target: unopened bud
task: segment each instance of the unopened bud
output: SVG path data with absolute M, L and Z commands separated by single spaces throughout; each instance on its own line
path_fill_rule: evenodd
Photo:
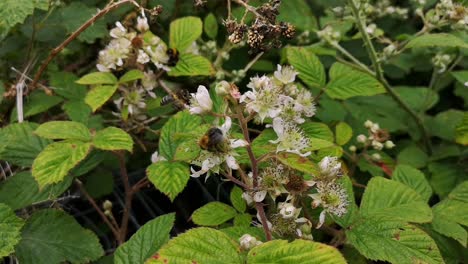
M 394 147 L 395 147 L 395 145 L 392 141 L 388 140 L 385 142 L 385 148 L 390 149 Z
M 217 95 L 224 96 L 229 94 L 230 88 L 230 84 L 226 81 L 222 81 L 216 84 L 215 89 Z
M 381 159 L 381 155 L 377 153 L 373 153 L 375 154 L 372 154 L 372 159 L 376 161 L 382 160 Z
M 365 135 L 361 134 L 357 136 L 357 141 L 360 143 L 365 143 L 367 141 L 367 137 Z
M 112 206 L 113 206 L 112 202 L 108 201 L 110 200 L 106 200 L 102 203 L 104 204 L 102 205 L 104 210 L 109 211 L 107 210 L 112 210 Z
M 352 145 L 349 147 L 349 150 L 352 152 L 356 152 L 357 149 L 356 146 Z

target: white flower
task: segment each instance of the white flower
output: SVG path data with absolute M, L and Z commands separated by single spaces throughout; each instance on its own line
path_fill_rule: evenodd
M 254 193 L 253 198 L 254 201 L 257 202 L 261 202 L 265 199 L 267 192 L 266 190 L 261 190 L 263 191 L 258 191 Z
M 248 250 L 258 245 L 262 244 L 262 242 L 261 241 L 257 241 L 257 239 L 249 234 L 244 234 L 243 236 L 239 238 L 239 242 L 242 249 L 247 251 Z
M 149 27 L 147 19 L 144 13 L 144 10 L 141 11 L 142 16 L 137 18 L 137 22 L 136 29 L 141 32 L 145 32 L 150 29 L 149 28 Z
M 159 155 L 158 151 L 156 151 L 152 154 L 151 158 L 151 162 L 153 163 L 157 163 L 159 161 L 166 161 L 166 158 L 162 156 Z
M 148 54 L 142 50 L 140 50 L 142 49 L 138 50 L 137 62 L 141 64 L 145 64 L 149 62 L 150 60 L 150 58 Z
M 192 98 L 190 102 L 190 106 L 189 110 L 191 114 L 200 114 L 206 112 L 208 112 L 212 110 L 213 104 L 208 91 L 206 87 L 201 85 L 197 88 L 197 93 L 193 93 L 191 94 Z
M 126 28 L 118 21 L 114 24 L 116 24 L 116 27 L 110 30 L 110 36 L 117 39 L 117 38 L 121 38 L 125 36 L 127 32 Z
M 310 117 L 311 117 L 316 114 L 316 109 L 314 101 L 314 99 L 309 91 L 302 89 L 297 96 L 294 108 L 298 111 L 303 112 L 305 116 Z
M 359 143 L 365 143 L 367 141 L 367 137 L 365 135 L 361 134 L 356 137 L 358 138 L 356 138 Z
M 277 135 L 278 139 L 269 142 L 277 144 L 277 152 L 284 151 L 297 154 L 304 157 L 310 155 L 311 153 L 310 151 L 305 153 L 302 151 L 309 147 L 309 139 L 305 137 L 300 129 L 295 124 L 284 122 L 282 119 L 276 118 L 273 121 L 273 128 Z
M 146 72 L 144 72 L 144 75 L 141 81 L 142 82 L 142 86 L 148 93 L 152 98 L 155 98 L 157 96 L 152 92 L 151 91 L 157 86 L 157 82 L 156 75 L 153 71 L 149 70 Z
M 190 53 L 196 55 L 200 55 L 199 47 L 196 42 L 195 40 L 185 51 L 185 53 Z
M 282 217 L 282 218 L 287 219 L 295 218 L 297 215 L 299 209 L 294 206 L 293 204 L 289 203 L 280 203 L 279 208 L 280 208 L 280 212 L 279 212 Z
M 378 131 L 379 130 L 380 130 L 379 124 L 375 123 L 370 127 L 371 132 L 373 133 L 377 133 Z
M 299 72 L 294 71 L 294 68 L 291 66 L 286 66 L 282 67 L 282 66 L 278 64 L 277 67 L 277 71 L 274 72 L 274 77 L 279 81 L 284 84 L 288 84 L 294 82 L 295 78 L 298 73 Z
M 390 140 L 388 140 L 384 143 L 385 147 L 385 148 L 390 149 L 396 146 L 395 145 L 391 140 Z
M 329 213 L 339 217 L 343 216 L 347 212 L 348 200 L 348 196 L 344 188 L 339 184 L 335 182 L 330 182 L 326 183 L 320 182 L 317 185 L 317 193 L 309 195 L 313 200 L 312 206 L 315 208 L 320 205 L 324 208 L 319 217 L 319 223 L 316 228 L 320 228 L 323 224 L 325 220 L 326 213 Z
M 242 195 L 242 197 L 246 202 L 249 206 L 250 205 L 253 203 L 253 198 L 249 193 L 245 192 Z
M 281 93 L 280 89 L 277 87 L 275 87 L 270 78 L 264 76 L 260 77 L 252 77 L 250 83 L 246 86 L 252 89 L 252 91 L 248 91 L 241 96 L 239 102 L 246 103 L 246 107 L 247 111 L 251 113 L 253 112 L 258 113 L 261 123 L 267 117 L 273 118 L 277 116 L 281 111 L 279 97 Z
M 216 156 L 212 156 L 203 160 L 202 165 L 201 163 L 201 168 L 199 171 L 195 171 L 192 166 L 191 169 L 191 177 L 197 178 L 204 174 L 208 172 L 213 168 L 220 165 L 222 162 L 221 158 Z
M 164 65 L 168 63 L 169 57 L 167 54 L 167 48 L 165 44 L 161 41 L 160 40 L 158 45 L 147 46 L 145 50 L 148 55 L 150 56 L 151 60 L 158 69 L 162 69 L 166 71 L 170 70 L 168 66 Z M 153 41 L 155 41 L 160 38 L 155 37 L 154 39 L 153 37 Z
M 321 172 L 321 176 L 330 179 L 337 177 L 342 176 L 341 163 L 338 159 L 337 157 L 325 156 L 319 163 L 320 170 Z

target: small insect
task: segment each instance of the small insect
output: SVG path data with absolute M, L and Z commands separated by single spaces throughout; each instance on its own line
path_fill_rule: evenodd
M 167 63 L 167 65 L 172 67 L 176 65 L 179 60 L 179 51 L 177 49 L 173 48 L 168 48 L 170 49 L 167 49 L 166 53 L 169 57 L 169 59 Z
M 185 89 L 179 89 L 174 93 L 164 96 L 161 100 L 161 105 L 167 105 L 171 103 L 173 103 L 174 107 L 178 110 L 183 110 L 186 106 L 190 104 L 190 99 L 191 97 L 189 91 Z
M 205 150 L 207 150 L 211 152 L 224 152 L 225 150 L 225 139 L 223 133 L 219 128 L 215 127 L 213 127 L 208 130 L 199 141 L 198 143 L 201 148 Z

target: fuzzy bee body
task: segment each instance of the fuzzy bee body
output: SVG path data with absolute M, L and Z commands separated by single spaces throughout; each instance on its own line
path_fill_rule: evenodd
M 225 139 L 223 133 L 219 128 L 215 127 L 213 127 L 208 130 L 205 134 L 199 141 L 198 143 L 201 148 L 208 151 L 213 152 L 224 152 L 226 149 Z
M 179 110 L 184 109 L 186 105 L 189 105 L 190 101 L 190 96 L 191 98 L 189 91 L 185 89 L 180 89 L 175 92 L 175 93 L 164 96 L 161 100 L 161 105 L 167 105 L 172 103 L 177 110 Z
M 179 51 L 177 49 L 173 48 L 168 48 L 166 52 L 169 58 L 167 64 L 167 65 L 172 67 L 176 65 L 179 60 Z

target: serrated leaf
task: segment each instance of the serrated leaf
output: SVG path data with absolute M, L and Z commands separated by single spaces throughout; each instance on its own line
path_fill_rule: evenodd
M 72 2 L 67 6 L 60 9 L 62 18 L 61 22 L 69 34 L 70 34 L 79 28 L 79 27 L 96 14 L 96 9 L 81 2 Z M 78 36 L 78 40 L 87 42 L 88 43 L 92 43 L 98 38 L 102 38 L 106 36 L 108 32 L 105 21 L 103 20 L 97 20 L 89 27 Z
M 153 164 L 148 167 L 146 172 L 150 181 L 154 184 L 156 188 L 165 194 L 173 201 L 178 194 L 184 189 L 190 177 L 190 173 L 189 168 L 185 163 L 179 162 L 160 161 Z
M 99 149 L 106 150 L 126 150 L 132 153 L 133 147 L 133 141 L 130 135 L 123 130 L 119 128 L 113 127 L 108 127 L 99 131 L 95 135 L 93 141 L 93 146 Z
M 378 260 L 401 264 L 425 263 L 432 264 L 440 264 L 444 263 L 437 246 L 431 237 L 423 231 L 412 225 L 399 221 L 389 219 L 385 217 L 373 217 L 364 219 L 346 230 L 347 241 L 357 249 L 362 255 L 371 260 Z
M 70 121 L 51 121 L 42 124 L 33 132 L 42 137 L 50 139 L 73 139 L 85 141 L 91 141 L 91 134 L 86 126 L 81 123 Z
M 276 155 L 275 154 L 275 158 L 283 164 L 289 167 L 299 171 L 302 172 L 309 174 L 314 174 L 319 173 L 319 170 L 315 163 L 306 157 L 302 157 L 296 154 L 283 152 Z
M 176 66 L 172 68 L 167 74 L 174 77 L 181 76 L 209 76 L 214 75 L 215 71 L 210 61 L 206 58 L 202 56 L 189 53 L 185 53 L 180 55 L 179 61 L 177 62 Z
M 247 226 L 231 226 L 233 227 L 229 227 L 221 229 L 219 230 L 221 231 L 227 235 L 233 240 L 235 241 L 239 241 L 239 238 L 243 236 L 245 234 L 249 234 L 254 237 L 259 241 L 264 241 L 266 240 L 265 235 L 263 228 L 259 227 Z
M 73 168 L 86 157 L 91 149 L 91 143 L 86 143 L 78 141 L 64 141 L 50 144 L 40 153 L 34 161 L 32 167 L 32 174 L 38 183 L 40 189 L 49 184 L 61 182 L 69 172 Z
M 50 264 L 57 264 L 65 262 L 78 263 L 87 263 L 97 259 L 104 254 L 103 250 L 96 235 L 90 231 L 81 227 L 75 219 L 71 216 L 62 211 L 54 209 L 44 209 L 36 212 L 28 219 L 22 230 L 21 235 L 22 239 L 16 248 L 16 255 L 21 263 Z
M 188 133 L 196 129 L 200 126 L 201 122 L 200 117 L 192 115 L 185 111 L 182 111 L 171 117 L 163 127 L 161 130 L 160 140 L 159 141 L 159 151 L 162 156 L 169 160 L 173 159 L 176 152 L 177 148 L 183 141 L 177 137 L 179 134 Z
M 443 112 L 439 112 L 436 116 L 432 118 L 427 120 L 427 126 L 430 130 L 430 133 L 434 136 L 436 136 L 449 141 L 456 141 L 456 133 L 457 126 L 463 122 L 464 117 L 464 113 L 465 112 L 453 109 L 448 110 Z
M 309 138 L 310 142 L 310 147 L 306 150 L 318 150 L 324 148 L 330 147 L 334 145 L 334 138 L 333 133 L 326 124 L 322 123 L 314 122 L 307 122 L 301 125 L 305 135 Z
M 117 84 L 118 80 L 117 79 L 112 73 L 106 72 L 93 72 L 82 76 L 78 81 L 77 79 L 76 83 L 86 85 L 90 85 L 107 84 L 111 85 L 112 84 Z
M 98 85 L 100 86 L 93 87 L 87 94 L 85 98 L 85 102 L 92 108 L 93 112 L 95 111 L 110 99 L 113 94 L 114 94 L 118 87 L 117 85 Z
M 418 112 L 421 111 L 425 111 L 429 109 L 435 105 L 439 100 L 439 96 L 434 90 L 423 87 L 399 86 L 396 87 L 393 87 L 394 91 L 398 94 L 403 101 L 414 110 Z
M 291 263 L 316 264 L 333 264 L 348 263 L 336 248 L 320 243 L 298 239 L 290 243 L 285 240 L 276 240 L 270 241 L 255 247 L 249 251 L 247 258 L 247 263 L 252 264 L 259 263 L 264 263 L 287 264 Z
M 193 42 L 201 36 L 203 28 L 203 24 L 200 18 L 191 16 L 180 18 L 172 21 L 170 25 L 170 47 L 178 49 L 180 52 L 184 52 Z
M 83 124 L 87 125 L 91 114 L 92 110 L 88 104 L 81 100 L 77 101 L 71 101 L 64 103 L 62 107 L 65 112 L 68 116 L 70 120 L 77 122 L 83 123 Z
M 468 178 L 465 173 L 463 166 L 459 166 L 457 163 L 453 162 L 445 161 L 447 162 L 435 162 L 429 164 L 428 168 L 431 174 L 430 181 L 432 187 L 434 191 L 441 199 L 448 195 L 456 185 L 460 183 L 464 180 L 468 180 Z
M 248 213 L 244 213 L 242 214 L 238 214 L 234 217 L 233 224 L 234 222 L 234 226 L 243 226 L 247 227 L 251 225 L 252 223 L 252 215 L 251 215 Z
M 298 77 L 306 84 L 310 87 L 317 87 L 322 88 L 325 84 L 326 79 L 324 67 L 316 55 L 312 53 L 312 51 L 308 49 L 300 47 L 288 47 L 286 50 L 287 54 L 288 62 L 293 66 L 295 70 L 299 72 Z
M 127 72 L 119 79 L 119 83 L 124 83 L 133 81 L 144 78 L 144 76 L 143 72 L 139 70 L 134 69 Z
M 433 216 L 434 214 L 433 220 L 431 224 L 432 228 L 437 232 L 443 235 L 454 239 L 459 242 L 462 246 L 466 247 L 468 239 L 468 232 L 459 224 L 451 219 L 451 217 L 449 214 L 445 214 L 443 210 L 433 210 Z
M 218 24 L 215 15 L 212 13 L 210 13 L 205 17 L 204 22 L 204 30 L 206 35 L 212 39 L 215 39 L 218 33 Z
M 14 210 L 20 209 L 33 204 L 52 200 L 64 193 L 70 186 L 72 182 L 72 177 L 66 177 L 65 180 L 57 184 L 50 185 L 45 187 L 41 190 L 39 190 L 39 185 L 32 176 L 30 171 L 25 172 L 21 172 L 9 177 L 4 181 L 0 183 L 0 200 Z
M 199 225 L 208 226 L 216 226 L 226 222 L 236 216 L 236 210 L 230 206 L 226 204 L 219 202 L 211 202 L 198 209 L 192 214 L 192 220 L 195 224 Z
M 392 180 L 402 183 L 411 188 L 421 195 L 424 201 L 428 201 L 432 194 L 432 189 L 424 174 L 419 170 L 410 166 L 406 165 L 398 165 L 393 172 L 392 176 Z
M 339 122 L 336 126 L 335 130 L 335 134 L 336 142 L 338 145 L 345 145 L 351 138 L 353 134 L 353 130 L 352 129 L 347 123 L 343 122 Z
M 457 126 L 456 128 L 455 135 L 455 141 L 460 144 L 467 146 L 468 144 L 468 112 L 464 112 L 463 119 Z
M 169 235 L 175 220 L 175 216 L 173 213 L 157 217 L 144 225 L 125 243 L 119 247 L 117 249 L 114 254 L 114 264 L 126 264 L 143 263 L 160 249 L 169 239 Z
M 0 40 L 7 35 L 8 31 L 14 26 L 19 23 L 22 23 L 26 18 L 28 16 L 32 14 L 35 7 L 33 2 L 30 0 L 2 0 L 0 3 L 0 16 L 2 19 L 0 22 Z
M 468 48 L 468 44 L 463 40 L 453 35 L 445 33 L 435 33 L 433 34 L 425 34 L 414 38 L 407 44 L 405 48 L 410 48 L 431 47 L 435 46 L 438 47 L 453 47 Z
M 393 219 L 408 222 L 423 223 L 432 221 L 432 212 L 427 204 L 417 192 L 401 183 L 383 178 L 384 177 L 374 177 L 369 181 L 366 189 L 363 195 L 360 208 L 361 215 L 371 217 L 384 216 Z
M 174 160 L 179 161 L 191 161 L 198 157 L 200 152 L 200 148 L 197 141 L 192 137 L 190 135 L 190 138 L 185 138 L 187 139 L 180 138 L 180 144 L 178 145 L 174 154 Z
M 21 123 L 14 123 L 2 128 L 0 131 L 0 159 L 13 163 L 13 164 L 25 167 L 30 167 L 38 154 L 51 142 L 50 140 L 41 138 L 33 133 L 38 126 L 36 123 L 25 122 Z
M 56 96 L 47 95 L 41 91 L 35 91 L 24 101 L 23 116 L 24 118 L 36 115 L 42 113 L 55 106 L 61 103 L 64 100 L 60 97 Z M 10 122 L 17 122 L 17 108 L 15 107 L 10 116 Z
M 0 203 L 0 238 L 1 236 L 0 243 L 0 258 L 7 256 L 14 252 L 14 248 L 21 238 L 20 231 L 24 224 L 24 220 L 16 216 L 15 212 L 8 206 L 6 204 Z
M 56 94 L 70 100 L 79 100 L 85 97 L 87 91 L 86 86 L 75 83 L 78 79 L 78 77 L 72 73 L 68 72 L 53 72 L 49 73 L 50 77 L 50 84 Z
M 243 190 L 237 186 L 234 186 L 231 191 L 230 194 L 230 200 L 234 208 L 238 211 L 242 213 L 245 212 L 245 211 L 247 207 L 246 205 L 246 201 L 242 198 Z
M 165 245 L 161 249 L 159 252 L 146 262 L 147 264 L 164 263 L 178 264 L 195 263 L 221 263 L 240 264 L 244 263 L 243 258 L 239 253 L 240 249 L 238 245 L 222 232 L 214 229 L 206 228 L 196 228 L 190 230 L 183 234 L 171 240 Z
M 284 21 L 292 24 L 298 29 L 302 31 L 313 30 L 317 28 L 317 22 L 313 13 L 312 12 L 311 7 L 306 1 L 302 0 L 289 0 L 287 1 L 283 1 L 280 6 L 279 10 L 278 21 Z
M 421 168 L 425 167 L 428 161 L 428 157 L 426 153 L 417 146 L 415 145 L 411 145 L 401 150 L 397 157 L 398 163 L 401 164 L 406 164 L 412 166 L 416 168 Z
M 356 70 L 349 66 L 339 63 L 334 63 L 330 69 L 329 76 L 330 74 L 330 80 L 325 90 L 326 94 L 332 98 L 342 100 L 357 96 L 370 96 L 385 93 L 385 89 L 379 81 L 369 74 Z

